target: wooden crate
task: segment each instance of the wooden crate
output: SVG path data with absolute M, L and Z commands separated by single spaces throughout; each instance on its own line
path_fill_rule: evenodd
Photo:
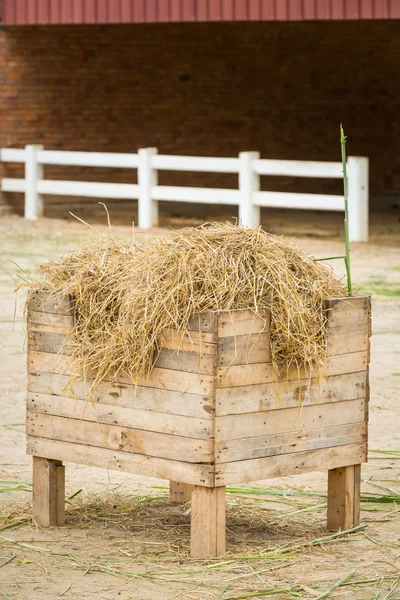
M 64 461 L 68 461 L 170 480 L 171 501 L 192 501 L 192 555 L 197 557 L 216 556 L 225 552 L 225 485 L 319 470 L 328 470 L 328 525 L 330 529 L 348 528 L 358 523 L 360 464 L 366 461 L 369 387 L 368 378 L 370 323 L 370 299 L 365 297 L 328 300 L 327 305 L 327 327 L 326 340 L 328 355 L 324 379 L 310 378 L 305 371 L 291 370 L 278 382 L 271 363 L 268 311 L 210 311 L 193 316 L 185 333 L 170 329 L 164 332 L 162 348 L 151 374 L 133 386 L 130 380 L 121 376 L 99 385 L 89 404 L 86 393 L 91 382 L 70 381 L 68 348 L 64 343 L 74 324 L 74 306 L 72 298 L 60 298 L 42 293 L 31 299 L 28 309 L 28 358 L 27 453 L 34 456 L 34 515 L 39 523 L 53 525 L 64 523 Z

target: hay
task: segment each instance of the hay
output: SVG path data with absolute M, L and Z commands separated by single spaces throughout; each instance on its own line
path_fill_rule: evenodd
M 207 310 L 251 308 L 256 312 L 262 307 L 271 310 L 271 347 L 272 361 L 276 368 L 322 366 L 325 358 L 324 340 L 326 316 L 323 302 L 329 297 L 342 297 L 346 295 L 345 286 L 337 280 L 331 268 L 314 260 L 303 251 L 283 239 L 264 232 L 260 229 L 247 229 L 229 224 L 209 224 L 196 228 L 185 229 L 167 238 L 153 238 L 143 244 L 127 243 L 101 237 L 68 256 L 63 257 L 57 262 L 49 262 L 39 267 L 39 276 L 32 286 L 32 292 L 45 290 L 75 297 L 77 316 L 75 330 L 69 341 L 73 351 L 71 369 L 81 376 L 94 378 L 96 384 L 113 375 L 124 374 L 135 380 L 150 373 L 160 348 L 163 328 L 173 327 L 183 331 L 192 315 Z

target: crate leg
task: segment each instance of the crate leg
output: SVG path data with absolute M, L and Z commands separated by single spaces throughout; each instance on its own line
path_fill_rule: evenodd
M 327 526 L 330 531 L 346 530 L 352 528 L 360 523 L 360 484 L 361 464 L 333 469 L 328 471 L 328 495 Z
M 63 526 L 65 523 L 65 468 L 60 461 L 51 460 L 34 456 L 33 459 L 33 516 L 36 522 L 41 525 L 52 526 Z
M 170 487 L 169 498 L 170 502 L 179 503 L 185 503 L 190 501 L 191 499 L 193 489 L 193 485 L 178 482 L 170 480 Z
M 206 558 L 222 556 L 225 552 L 226 523 L 225 504 L 225 487 L 212 487 L 194 486 L 192 494 L 191 515 L 191 556 L 194 558 Z

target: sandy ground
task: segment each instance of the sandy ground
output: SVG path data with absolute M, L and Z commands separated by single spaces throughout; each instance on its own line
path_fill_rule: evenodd
M 29 277 L 36 264 L 57 256 L 87 239 L 88 229 L 78 223 L 68 223 L 55 219 L 29 224 L 18 218 L 0 220 L 0 366 L 1 370 L 0 387 L 0 597 L 52 600 L 56 598 L 104 600 L 202 598 L 223 600 L 254 597 L 293 598 L 317 598 L 342 577 L 349 575 L 348 583 L 330 592 L 329 597 L 369 599 L 400 598 L 400 520 L 395 502 L 362 502 L 362 529 L 348 537 L 313 545 L 311 541 L 329 535 L 325 528 L 326 473 L 317 473 L 257 483 L 265 489 L 316 492 L 322 496 L 279 496 L 267 491 L 260 495 L 228 494 L 228 543 L 226 559 L 217 561 L 193 561 L 188 558 L 189 532 L 188 506 L 169 505 L 165 500 L 166 491 L 153 486 L 167 486 L 165 482 L 71 464 L 67 464 L 67 494 L 83 491 L 68 503 L 67 527 L 54 530 L 36 527 L 29 521 L 31 490 L 31 460 L 25 454 L 24 423 L 26 374 L 23 318 L 21 310 L 25 294 L 21 290 L 16 301 L 14 290 L 22 278 Z M 373 327 L 371 373 L 370 462 L 362 470 L 363 494 L 400 494 L 400 407 L 398 403 L 400 386 L 400 237 L 396 227 L 387 235 L 382 231 L 368 244 L 354 244 L 352 251 L 354 283 L 373 296 Z M 292 240 L 317 257 L 343 253 L 342 242 L 337 238 L 317 238 L 315 228 L 308 237 L 297 237 Z M 115 237 L 131 238 L 131 228 L 118 226 L 113 229 Z M 289 552 L 270 555 L 264 553 L 283 546 L 293 547 Z M 343 266 L 336 262 L 335 269 L 343 276 Z M 393 451 L 381 455 L 376 450 Z

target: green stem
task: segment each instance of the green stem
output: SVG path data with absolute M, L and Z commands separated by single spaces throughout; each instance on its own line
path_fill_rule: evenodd
M 343 170 L 344 199 L 345 205 L 345 217 L 344 221 L 345 237 L 345 264 L 347 277 L 348 295 L 352 297 L 352 283 L 351 276 L 350 253 L 349 231 L 348 226 L 348 201 L 347 180 L 346 147 L 346 137 L 344 133 L 342 125 L 340 125 L 340 131 L 341 151 Z

